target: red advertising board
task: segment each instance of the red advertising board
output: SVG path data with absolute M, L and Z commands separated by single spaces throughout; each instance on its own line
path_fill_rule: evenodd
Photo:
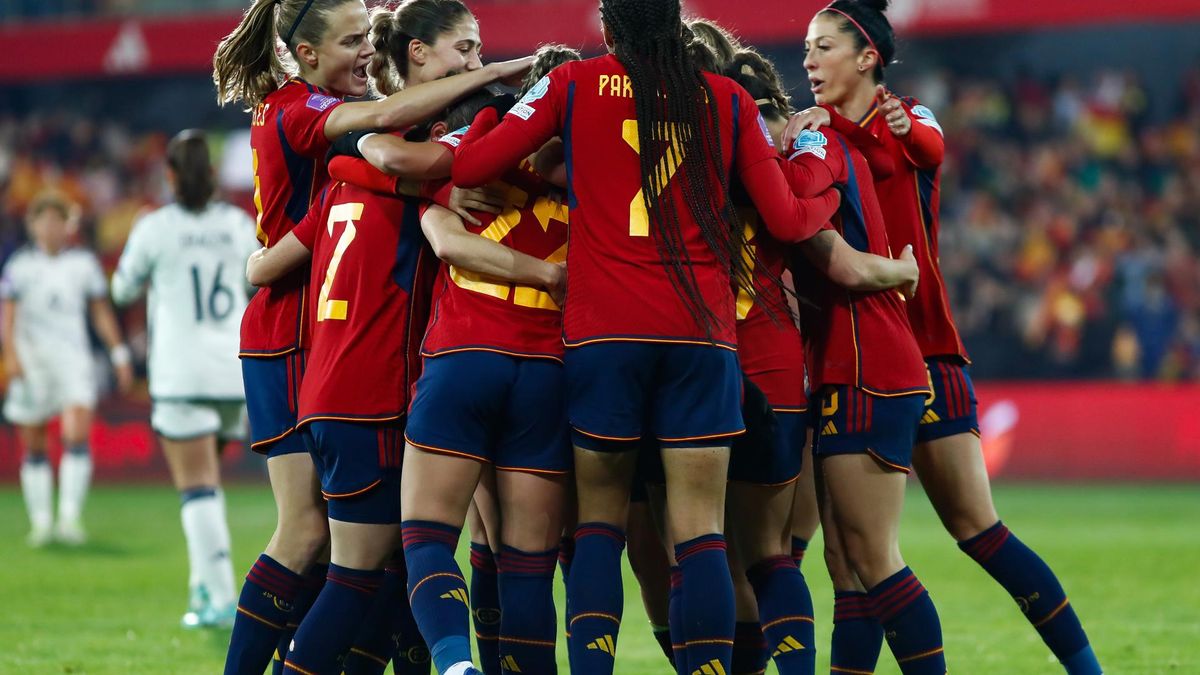
M 984 452 L 991 475 L 1001 480 L 1200 481 L 1200 385 L 1169 386 L 1099 382 L 1095 383 L 977 383 Z M 146 404 L 111 404 L 103 408 L 91 438 L 98 478 L 127 480 L 166 475 L 148 419 Z M 12 427 L 0 428 L 0 481 L 15 481 L 21 456 Z M 227 449 L 226 464 L 237 464 L 245 457 L 244 451 L 232 445 Z M 50 451 L 56 457 L 62 449 L 55 444 Z
M 234 12 L 204 15 L 160 18 L 99 19 L 11 23 L 0 26 L 0 39 L 10 57 L 0 60 L 0 82 L 30 82 L 44 79 L 200 73 L 211 71 L 211 59 L 217 42 L 235 26 L 240 16 Z M 1042 0 L 1038 2 L 1018 2 L 1011 0 L 893 0 L 889 15 L 897 30 L 906 37 L 940 34 L 1039 29 L 1099 23 L 1200 20 L 1200 3 L 1196 0 L 1150 0 L 1136 4 L 1123 0 Z M 597 0 L 507 0 L 470 2 L 481 26 L 487 54 L 514 55 L 527 53 L 540 44 L 555 42 L 596 51 L 601 46 Z M 690 14 L 708 17 L 729 27 L 749 43 L 761 45 L 801 42 L 812 14 L 826 4 L 825 0 L 759 0 L 750 4 L 724 0 L 684 0 Z

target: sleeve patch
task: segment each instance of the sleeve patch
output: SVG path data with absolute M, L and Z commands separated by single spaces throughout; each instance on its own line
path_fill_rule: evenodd
M 792 153 L 789 159 L 794 158 L 802 154 L 812 154 L 822 160 L 826 159 L 827 153 L 826 146 L 828 141 L 825 135 L 817 131 L 811 130 L 803 130 L 795 140 L 792 147 Z
M 776 146 L 774 140 L 764 119 L 760 112 L 757 118 L 758 124 L 769 147 L 775 150 Z
M 940 134 L 944 135 L 943 130 L 933 113 L 928 107 L 922 105 L 918 105 L 911 108 L 912 113 L 917 119 L 916 121 L 934 129 Z
M 549 74 L 542 78 L 510 109 L 508 114 L 514 115 L 524 120 L 528 120 L 537 111 L 531 104 L 541 99 L 548 93 L 550 82 Z
M 321 112 L 327 111 L 330 107 L 340 102 L 340 99 L 319 93 L 315 93 L 310 95 L 306 103 L 306 107 Z
M 457 148 L 461 143 L 463 137 L 469 129 L 469 125 L 464 127 L 448 133 L 439 138 L 438 141 L 453 148 Z

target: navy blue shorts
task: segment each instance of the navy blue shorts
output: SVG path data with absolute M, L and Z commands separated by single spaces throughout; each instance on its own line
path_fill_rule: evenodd
M 403 421 L 377 423 L 315 420 L 304 425 L 300 434 L 312 457 L 321 483 L 322 492 L 328 503 L 328 514 L 331 519 L 345 522 L 369 524 L 400 524 L 400 487 L 404 426 Z
M 820 409 L 814 419 L 818 419 L 813 442 L 813 456 L 818 457 L 840 454 L 867 453 L 885 467 L 906 473 L 910 471 L 913 448 L 916 442 L 917 429 L 924 408 L 925 394 L 913 394 L 891 397 L 874 396 L 849 385 L 829 385 L 820 393 Z
M 933 394 L 926 401 L 925 409 L 918 432 L 918 442 L 923 443 L 965 433 L 980 434 L 977 412 L 977 402 L 971 377 L 963 365 L 939 358 L 928 358 L 926 362 Z
M 567 349 L 565 358 L 568 409 L 573 441 L 577 446 L 594 451 L 621 452 L 638 449 L 644 435 L 654 437 L 663 447 L 708 447 L 729 445 L 733 437 L 744 432 L 741 410 L 742 376 L 735 351 L 708 345 L 637 342 L 603 342 Z
M 795 481 L 801 472 L 808 425 L 808 412 L 785 412 L 775 411 L 774 442 L 767 448 L 740 447 L 736 441 L 730 462 L 729 480 L 769 486 L 782 485 Z
M 566 418 L 563 366 L 557 361 L 540 358 L 524 358 L 487 351 L 464 351 L 425 359 L 422 375 L 417 381 L 406 433 L 408 442 L 425 451 L 464 457 L 494 465 L 496 469 L 549 474 L 569 473 L 573 465 Z
M 303 376 L 306 353 L 299 351 L 281 357 L 269 358 L 241 358 L 252 450 L 271 457 L 308 451 L 305 443 L 296 432 L 297 410 L 301 380 Z

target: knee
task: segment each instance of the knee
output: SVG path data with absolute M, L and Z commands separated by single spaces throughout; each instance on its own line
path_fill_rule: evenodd
M 961 542 L 976 536 L 994 525 L 999 519 L 989 500 L 987 503 L 969 504 L 960 505 L 946 513 L 939 514 L 946 530 L 955 540 Z
M 824 557 L 833 587 L 837 590 L 850 590 L 858 587 L 858 581 L 853 568 L 844 551 L 827 541 L 824 550 Z
M 312 561 L 320 551 L 329 545 L 330 537 L 327 517 L 321 510 L 311 509 L 301 513 L 293 512 L 285 515 L 282 511 L 272 542 L 273 546 L 292 558 Z

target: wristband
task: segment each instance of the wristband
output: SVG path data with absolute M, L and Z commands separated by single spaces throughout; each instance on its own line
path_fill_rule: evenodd
M 358 138 L 356 145 L 360 158 L 363 152 L 363 145 L 364 141 L 376 135 L 376 132 L 370 132 Z
M 111 363 L 117 367 L 126 366 L 130 364 L 132 360 L 132 353 L 129 347 L 124 344 L 118 344 L 110 349 L 109 355 Z

